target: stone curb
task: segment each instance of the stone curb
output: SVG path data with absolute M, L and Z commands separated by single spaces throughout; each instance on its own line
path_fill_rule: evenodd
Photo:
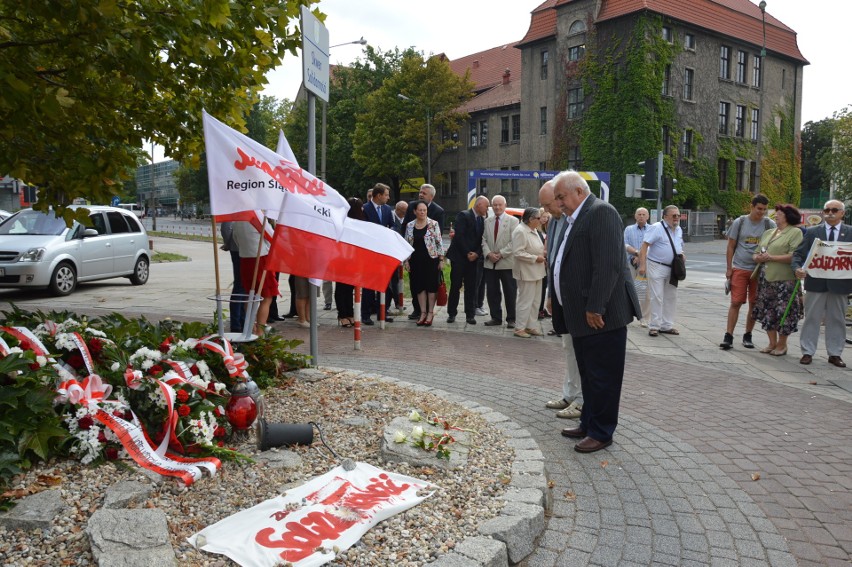
M 504 505 L 500 515 L 482 524 L 478 529 L 481 536 L 469 537 L 458 544 L 454 550 L 439 557 L 428 565 L 439 567 L 503 567 L 518 563 L 534 551 L 537 538 L 545 531 L 545 512 L 550 508 L 552 501 L 544 464 L 544 456 L 532 435 L 504 414 L 465 398 L 444 390 L 411 383 L 393 377 L 336 367 L 320 366 L 317 370 L 338 373 L 348 372 L 355 377 L 375 379 L 417 391 L 430 393 L 466 408 L 481 415 L 484 419 L 506 435 L 508 444 L 515 449 L 516 456 L 512 466 L 512 477 L 507 492 L 502 498 Z

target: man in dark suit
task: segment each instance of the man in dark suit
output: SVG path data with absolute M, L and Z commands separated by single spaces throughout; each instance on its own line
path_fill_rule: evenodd
M 592 195 L 585 180 L 576 171 L 564 171 L 553 178 L 555 197 L 566 217 L 567 224 L 562 241 L 554 244 L 557 256 L 554 265 L 553 323 L 558 333 L 571 335 L 580 374 L 584 402 L 578 427 L 561 431 L 563 436 L 579 440 L 575 447 L 576 452 L 591 453 L 610 446 L 617 423 L 626 352 L 627 325 L 642 313 L 624 257 L 623 228 L 620 216 L 614 207 Z
M 427 204 L 427 217 L 437 222 L 442 233 L 444 229 L 445 215 L 444 209 L 434 201 L 436 190 L 434 186 L 428 183 L 421 185 L 419 192 L 418 199 L 410 201 L 400 232 L 404 237 L 407 224 L 415 218 L 414 211 L 416 203 L 421 200 Z M 421 314 L 418 301 L 412 301 L 413 311 L 407 318 L 413 320 L 419 319 Z
M 804 264 L 815 240 L 852 242 L 852 226 L 842 223 L 845 211 L 844 205 L 841 201 L 831 200 L 825 203 L 823 211 L 824 223 L 807 229 L 800 245 L 793 255 L 791 264 L 797 278 L 805 278 L 804 287 L 806 293 L 804 299 L 804 307 L 805 317 L 801 327 L 800 344 L 802 355 L 800 363 L 806 365 L 810 364 L 817 349 L 821 322 L 825 327 L 825 340 L 829 363 L 840 368 L 847 366 L 841 357 L 845 345 L 846 331 L 845 317 L 848 300 L 848 294 L 852 293 L 852 279 L 833 279 L 815 278 L 808 275 Z
M 390 229 L 394 229 L 394 221 L 393 210 L 386 204 L 389 198 L 389 186 L 378 182 L 371 190 L 371 199 L 363 205 L 363 210 L 366 220 L 386 227 Z M 361 313 L 362 324 L 369 326 L 375 325 L 371 318 L 373 312 L 378 312 L 379 298 L 379 293 L 376 291 L 364 289 L 362 294 Z M 391 293 L 390 282 L 386 291 L 385 306 L 389 305 Z M 385 316 L 385 322 L 394 322 L 392 318 Z
M 450 278 L 451 282 L 447 305 L 448 323 L 455 322 L 460 295 L 460 289 L 464 286 L 464 310 L 467 324 L 475 325 L 476 296 L 482 272 L 482 239 L 484 227 L 484 219 L 487 213 L 489 203 L 487 198 L 483 196 L 476 197 L 473 208 L 459 212 L 456 218 L 455 232 L 447 254 L 451 262 Z

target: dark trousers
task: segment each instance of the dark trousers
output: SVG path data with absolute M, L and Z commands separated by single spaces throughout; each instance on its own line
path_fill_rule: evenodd
M 450 288 L 448 297 L 447 314 L 454 317 L 457 315 L 461 288 L 464 287 L 464 312 L 467 319 L 475 317 L 476 297 L 479 287 L 479 283 L 482 276 L 482 261 L 471 262 L 466 260 L 459 261 L 451 262 L 450 281 Z
M 512 274 L 512 269 L 484 269 L 484 275 L 486 282 L 486 291 L 490 314 L 490 319 L 502 322 L 502 307 L 503 295 L 505 295 L 506 311 L 506 322 L 515 322 L 517 291 L 517 284 Z
M 354 287 L 348 284 L 337 282 L 334 288 L 334 294 L 335 302 L 338 313 L 338 318 L 354 318 L 354 299 L 353 295 L 354 291 Z
M 476 307 L 481 309 L 484 305 L 486 292 L 486 287 L 484 274 L 484 270 L 480 277 L 478 286 L 477 290 L 476 301 Z
M 371 318 L 372 314 L 378 313 L 378 308 L 380 304 L 379 297 L 379 292 L 364 288 L 362 291 L 361 314 L 361 319 L 366 320 Z M 387 316 L 391 299 L 392 291 L 390 285 L 385 292 L 385 312 Z
M 399 294 L 401 290 L 401 284 L 402 280 L 399 275 L 399 269 L 395 269 L 393 273 L 390 284 L 389 288 L 389 292 L 391 296 L 391 301 L 388 301 L 388 305 L 392 302 L 398 309 L 400 307 Z
M 234 282 L 232 289 L 231 300 L 229 304 L 230 316 L 230 332 L 242 332 L 245 316 L 247 295 L 242 285 L 240 270 L 240 257 L 238 251 L 231 250 L 230 252 Z
M 409 293 L 411 298 L 412 308 L 412 313 L 408 318 L 417 318 L 421 315 L 421 311 L 420 307 L 419 302 L 416 297 L 411 286 L 411 279 L 409 276 Z
M 580 428 L 586 431 L 588 436 L 600 441 L 607 441 L 611 439 L 617 425 L 625 362 L 627 327 L 622 327 L 611 331 L 582 337 L 572 337 L 577 362 L 580 374 L 583 397 L 584 402 L 580 419 Z

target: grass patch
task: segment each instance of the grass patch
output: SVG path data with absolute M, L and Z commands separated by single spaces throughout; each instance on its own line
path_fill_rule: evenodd
M 159 252 L 155 251 L 151 258 L 151 262 L 156 263 L 181 262 L 189 261 L 191 259 L 188 257 L 180 254 L 163 252 Z
M 212 242 L 213 238 L 208 236 L 198 235 L 181 234 L 161 231 L 147 231 L 148 236 L 153 236 L 192 241 Z

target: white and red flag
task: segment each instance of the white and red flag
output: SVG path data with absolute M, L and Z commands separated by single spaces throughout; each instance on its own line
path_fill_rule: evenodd
M 835 241 L 824 241 L 815 239 L 808 256 L 802 267 L 806 270 L 808 275 L 813 278 L 830 279 L 852 279 L 852 243 Z
M 300 224 L 314 226 L 326 225 L 335 237 L 339 237 L 349 208 L 348 203 L 338 192 L 291 161 L 215 119 L 204 111 L 203 117 L 211 209 L 211 214 L 217 217 L 248 211 L 263 211 L 268 214 L 287 213 L 279 216 L 287 223 L 301 217 Z M 250 220 L 246 218 L 232 218 L 225 220 Z

